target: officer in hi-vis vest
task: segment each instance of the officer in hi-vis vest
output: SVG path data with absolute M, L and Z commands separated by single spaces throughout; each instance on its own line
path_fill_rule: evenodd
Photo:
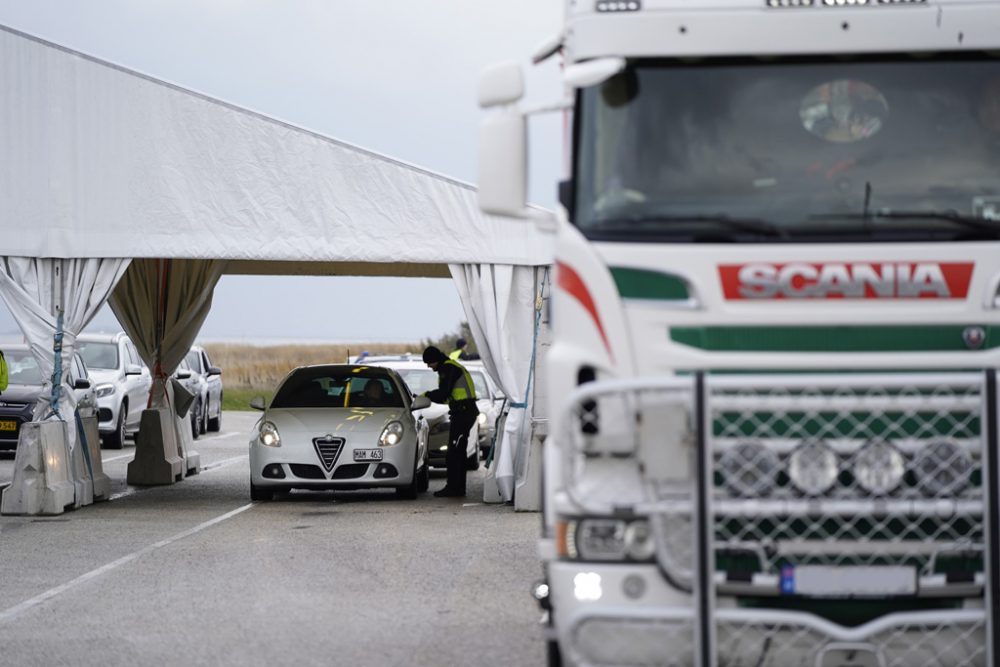
M 478 417 L 478 411 L 473 380 L 468 372 L 458 361 L 450 359 L 436 346 L 428 346 L 423 353 L 423 360 L 430 368 L 438 373 L 440 386 L 436 389 L 425 393 L 433 402 L 448 404 L 450 422 L 448 450 L 446 455 L 447 481 L 444 488 L 433 494 L 438 497 L 451 497 L 466 496 L 466 451 L 470 432 Z

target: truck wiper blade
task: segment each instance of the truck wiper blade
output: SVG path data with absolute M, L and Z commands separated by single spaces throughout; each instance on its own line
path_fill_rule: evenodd
M 721 214 L 717 215 L 646 215 L 628 216 L 605 219 L 596 222 L 590 227 L 594 229 L 609 230 L 619 228 L 626 228 L 621 231 L 626 231 L 629 226 L 637 226 L 645 228 L 676 223 L 713 223 L 730 229 L 769 236 L 780 237 L 788 237 L 788 232 L 780 227 L 766 220 L 754 218 L 735 218 Z
M 972 216 L 963 215 L 953 210 L 929 211 L 910 211 L 884 210 L 874 210 L 867 213 L 841 213 L 819 214 L 809 216 L 809 220 L 853 220 L 874 221 L 882 219 L 900 219 L 941 221 L 950 222 L 971 229 L 1000 233 L 1000 226 L 993 220 Z

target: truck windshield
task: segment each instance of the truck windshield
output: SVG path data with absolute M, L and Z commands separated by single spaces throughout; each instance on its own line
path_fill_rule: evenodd
M 983 56 L 950 59 L 900 58 L 859 61 L 815 61 L 694 64 L 660 61 L 636 62 L 607 82 L 582 91 L 578 108 L 575 223 L 587 237 L 600 240 L 702 242 L 773 242 L 777 240 L 976 240 L 1000 238 L 1000 61 Z

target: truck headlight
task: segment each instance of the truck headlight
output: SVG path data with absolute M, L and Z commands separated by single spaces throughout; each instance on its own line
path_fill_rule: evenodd
M 276 425 L 269 421 L 264 421 L 261 425 L 259 433 L 258 440 L 262 445 L 272 447 L 281 447 L 281 441 Z
M 404 426 L 398 421 L 392 421 L 387 424 L 380 435 L 378 441 L 380 446 L 392 446 L 398 444 L 402 439 L 404 432 Z
M 888 493 L 897 487 L 905 474 L 905 461 L 901 453 L 893 446 L 887 442 L 880 440 L 875 440 L 865 445 L 858 453 L 855 458 L 853 471 L 856 479 L 861 486 L 870 493 L 880 495 Z
M 655 543 L 648 521 L 642 520 L 630 522 L 625 530 L 624 536 L 626 552 L 631 559 L 641 561 L 652 559 L 655 553 Z
M 723 452 L 718 464 L 723 482 L 735 495 L 743 497 L 754 497 L 768 495 L 775 488 L 779 466 L 777 456 L 769 449 L 759 443 L 743 442 L 732 447 Z
M 565 531 L 560 531 L 564 544 L 559 551 L 574 559 L 601 561 L 624 561 L 628 559 L 638 561 L 647 561 L 653 558 L 655 551 L 655 545 L 648 521 L 644 519 L 627 521 L 619 519 L 591 518 L 567 522 Z
M 808 440 L 795 449 L 788 460 L 788 474 L 793 484 L 802 492 L 809 495 L 819 495 L 831 488 L 837 478 L 839 471 L 838 460 L 836 455 L 826 443 L 821 440 Z
M 935 496 L 950 496 L 962 490 L 969 484 L 973 467 L 973 462 L 969 454 L 957 444 L 947 441 L 938 441 L 925 446 L 917 456 L 914 466 L 914 472 L 920 487 L 925 493 Z
M 95 387 L 95 397 L 100 398 L 105 397 L 113 394 L 114 390 L 114 384 L 100 384 Z

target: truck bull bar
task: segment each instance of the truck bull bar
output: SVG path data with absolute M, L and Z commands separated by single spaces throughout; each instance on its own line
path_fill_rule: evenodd
M 1000 629 L 995 608 L 1000 601 L 1000 520 L 996 371 L 922 372 L 762 374 L 695 373 L 685 376 L 590 382 L 576 389 L 559 416 L 565 494 L 579 516 L 648 516 L 656 547 L 655 563 L 669 585 L 692 594 L 693 607 L 657 613 L 604 609 L 597 616 L 574 619 L 575 627 L 614 627 L 614 618 L 689 631 L 691 662 L 676 656 L 665 664 L 726 665 L 757 650 L 760 665 L 806 664 L 824 667 L 862 658 L 880 666 L 995 664 L 1000 655 Z M 886 612 L 848 622 L 823 610 L 824 604 L 843 609 L 852 602 L 882 604 Z

